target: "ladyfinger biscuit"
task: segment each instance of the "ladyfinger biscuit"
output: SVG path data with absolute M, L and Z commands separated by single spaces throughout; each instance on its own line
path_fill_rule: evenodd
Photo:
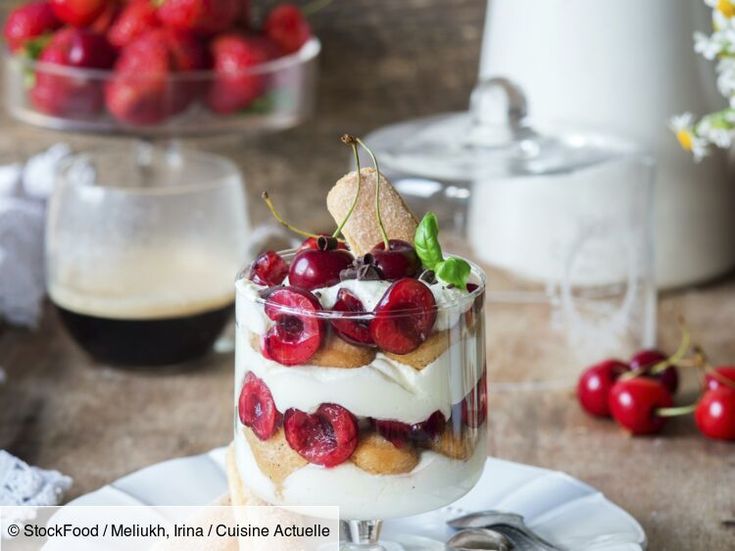
M 376 172 L 373 168 L 362 168 L 361 173 L 361 186 L 357 204 L 350 218 L 343 228 L 342 232 L 352 251 L 357 256 L 363 255 L 383 240 L 375 212 Z M 389 238 L 413 242 L 418 222 L 401 197 L 381 172 L 380 185 L 380 203 L 381 217 Z M 353 171 L 341 178 L 330 191 L 327 197 L 327 207 L 337 224 L 341 223 L 348 212 L 354 200 L 358 184 L 357 172 Z

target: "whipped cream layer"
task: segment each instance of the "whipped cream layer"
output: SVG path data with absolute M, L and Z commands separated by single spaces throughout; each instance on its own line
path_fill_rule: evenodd
M 392 283 L 388 281 L 380 280 L 369 281 L 352 279 L 344 281 L 329 287 L 315 289 L 311 292 L 317 297 L 324 309 L 332 309 L 337 299 L 337 295 L 340 289 L 346 288 L 360 300 L 367 312 L 373 311 Z M 467 299 L 467 293 L 456 288 L 448 287 L 440 282 L 429 284 L 423 283 L 432 291 L 437 307 L 437 317 L 434 327 L 435 332 L 448 329 L 457 324 L 461 315 L 472 307 L 472 301 Z M 243 319 L 252 332 L 263 335 L 272 322 L 267 317 L 259 300 L 259 294 L 267 288 L 260 286 L 246 279 L 242 278 L 236 283 L 237 293 L 250 303 L 242 306 L 243 310 Z
M 279 488 L 259 469 L 248 443 L 239 431 L 235 439 L 237 465 L 241 478 L 250 490 L 266 502 L 277 505 L 307 505 L 340 506 L 340 518 L 354 520 L 382 519 L 413 515 L 437 509 L 453 502 L 468 492 L 479 480 L 487 456 L 485 430 L 479 430 L 474 454 L 467 461 L 453 460 L 435 452 L 422 450 L 419 463 L 412 472 L 400 475 L 374 475 L 362 470 L 349 461 L 331 469 L 310 464 L 293 472 Z
M 246 331 L 239 330 L 237 335 L 236 362 L 236 394 L 239 393 L 246 371 L 253 371 L 270 389 L 278 409 L 281 413 L 292 407 L 311 414 L 323 403 L 333 403 L 343 406 L 357 416 L 396 420 L 411 424 L 425 421 L 438 409 L 448 420 L 453 405 L 459 403 L 474 388 L 481 377 L 484 366 L 477 364 L 475 335 L 468 335 L 454 343 L 432 363 L 420 371 L 378 353 L 372 363 L 359 368 L 335 368 L 316 366 L 285 366 L 265 358 L 248 343 Z

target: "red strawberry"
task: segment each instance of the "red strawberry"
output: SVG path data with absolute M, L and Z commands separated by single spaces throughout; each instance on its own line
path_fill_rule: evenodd
M 182 80 L 171 80 L 171 74 L 180 71 L 192 71 L 202 69 L 207 66 L 205 51 L 196 37 L 189 33 L 167 29 L 155 29 L 145 33 L 123 49 L 115 66 L 115 75 L 106 88 L 106 102 L 108 110 L 120 121 L 134 125 L 148 125 L 161 123 L 167 118 L 184 110 L 191 102 L 199 91 L 200 83 L 196 81 Z
M 24 45 L 27 41 L 58 29 L 61 25 L 50 4 L 45 1 L 37 1 L 22 6 L 11 11 L 4 26 L 3 34 L 11 51 L 16 51 Z
M 111 0 L 50 0 L 50 3 L 57 17 L 62 21 L 73 26 L 80 27 L 85 27 L 91 25 L 105 10 L 111 2 Z
M 190 31 L 206 36 L 210 36 L 230 29 L 240 14 L 239 0 L 164 0 L 159 9 L 159 16 L 164 25 L 172 28 Z
M 108 31 L 112 26 L 121 12 L 121 6 L 117 1 L 113 1 L 106 5 L 104 11 L 87 27 L 91 30 L 98 33 L 107 35 Z M 107 36 L 109 42 L 109 35 L 108 37 Z
M 287 410 L 284 417 L 284 425 L 285 435 L 290 447 L 311 463 L 328 467 L 334 467 L 348 460 L 357 446 L 358 440 L 358 426 L 356 418 L 344 407 L 334 404 L 321 404 L 315 413 L 311 415 L 296 409 Z
M 282 419 L 282 415 L 277 409 L 271 392 L 267 385 L 252 372 L 247 372 L 238 403 L 238 414 L 243 425 L 250 427 L 260 440 L 266 440 L 274 434 Z
M 123 48 L 129 44 L 134 40 L 146 32 L 160 26 L 160 21 L 157 14 L 157 10 L 150 0 L 134 0 L 125 6 L 117 19 L 109 29 L 108 36 L 110 43 L 119 48 Z
M 103 102 L 102 86 L 99 80 L 87 79 L 78 74 L 61 69 L 41 65 L 36 73 L 34 85 L 30 93 L 31 100 L 38 111 L 51 115 L 84 118 L 95 115 L 101 110 Z M 57 32 L 41 54 L 38 60 L 45 64 L 53 64 L 73 68 L 109 69 L 114 61 L 114 52 L 104 36 L 84 30 L 72 28 L 66 28 Z
M 271 10 L 266 19 L 263 28 L 265 33 L 272 41 L 278 45 L 281 51 L 285 54 L 290 54 L 296 52 L 308 41 L 311 36 L 311 27 L 300 9 L 296 5 L 290 4 L 282 4 Z
M 266 91 L 267 85 L 267 80 L 264 75 L 252 72 L 252 67 L 275 58 L 277 53 L 274 45 L 268 40 L 262 37 L 251 35 L 225 34 L 216 38 L 211 46 L 215 73 L 215 80 L 209 92 L 208 102 L 212 110 L 218 113 L 227 114 L 246 108 Z

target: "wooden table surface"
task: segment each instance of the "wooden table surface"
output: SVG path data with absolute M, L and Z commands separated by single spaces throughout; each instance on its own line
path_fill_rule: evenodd
M 263 189 L 270 189 L 289 218 L 301 226 L 322 227 L 328 222 L 322 201 L 326 191 L 341 174 L 348 158 L 336 139 L 344 131 L 361 134 L 389 122 L 437 112 L 464 109 L 475 78 L 484 9 L 484 0 L 339 0 L 316 17 L 314 24 L 324 43 L 317 115 L 300 128 L 248 142 L 224 138 L 194 142 L 193 146 L 217 150 L 232 157 L 245 172 L 253 219 L 258 223 L 268 216 L 255 199 Z M 230 437 L 233 360 L 231 353 L 214 355 L 182 371 L 130 372 L 93 364 L 66 336 L 52 308 L 47 308 L 38 331 L 7 329 L 0 333 L 0 364 L 7 373 L 7 382 L 0 386 L 0 446 L 34 464 L 67 472 L 76 479 L 69 498 L 88 492 L 131 471 L 169 458 L 202 452 L 227 443 Z M 660 437 L 638 439 L 625 436 L 614 425 L 589 419 L 579 409 L 569 389 L 542 392 L 494 391 L 491 384 L 491 399 L 489 453 L 501 458 L 562 470 L 598 488 L 642 522 L 653 550 L 722 550 L 735 548 L 735 446 L 699 438 L 690 419 L 672 423 Z M 677 340 L 673 319 L 683 313 L 712 356 L 720 361 L 735 360 L 735 277 L 706 286 L 664 296 L 660 303 L 661 345 L 673 350 Z M 85 148 L 101 140 L 88 137 L 72 137 L 29 128 L 1 118 L 0 130 L 27 154 L 63 138 Z M 300 202 L 286 203 L 286 191 L 299 193 Z M 9 5 L 0 0 L 0 12 Z

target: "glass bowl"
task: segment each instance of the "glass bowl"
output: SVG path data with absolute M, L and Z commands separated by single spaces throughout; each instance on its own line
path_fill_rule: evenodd
M 82 69 L 40 62 L 5 51 L 5 100 L 9 113 L 17 120 L 43 128 L 66 131 L 144 136 L 190 136 L 234 132 L 244 134 L 254 134 L 285 129 L 297 125 L 313 111 L 318 56 L 321 49 L 320 41 L 313 37 L 296 53 L 231 74 L 225 79 L 211 70 L 173 73 L 166 78 L 121 76 L 110 70 Z
M 238 474 L 256 496 L 274 505 L 339 505 L 342 520 L 356 523 L 356 533 L 364 533 L 384 519 L 417 514 L 440 508 L 460 498 L 476 484 L 485 462 L 487 401 L 485 353 L 484 274 L 473 264 L 470 282 L 477 286 L 467 294 L 435 283 L 429 286 L 437 304 L 431 309 L 416 309 L 398 301 L 390 311 L 373 312 L 375 301 L 381 302 L 392 282 L 346 280 L 325 289 L 314 289 L 306 307 L 304 291 L 294 287 L 261 287 L 241 275 L 236 284 L 235 451 Z M 366 312 L 335 311 L 332 304 L 342 287 L 361 297 Z M 395 350 L 393 335 L 423 335 L 411 349 Z M 353 340 L 361 328 L 368 327 L 373 342 Z M 294 251 L 283 251 L 280 255 L 289 262 Z M 352 543 L 376 544 L 354 538 Z M 322 307 L 314 309 L 316 299 Z

